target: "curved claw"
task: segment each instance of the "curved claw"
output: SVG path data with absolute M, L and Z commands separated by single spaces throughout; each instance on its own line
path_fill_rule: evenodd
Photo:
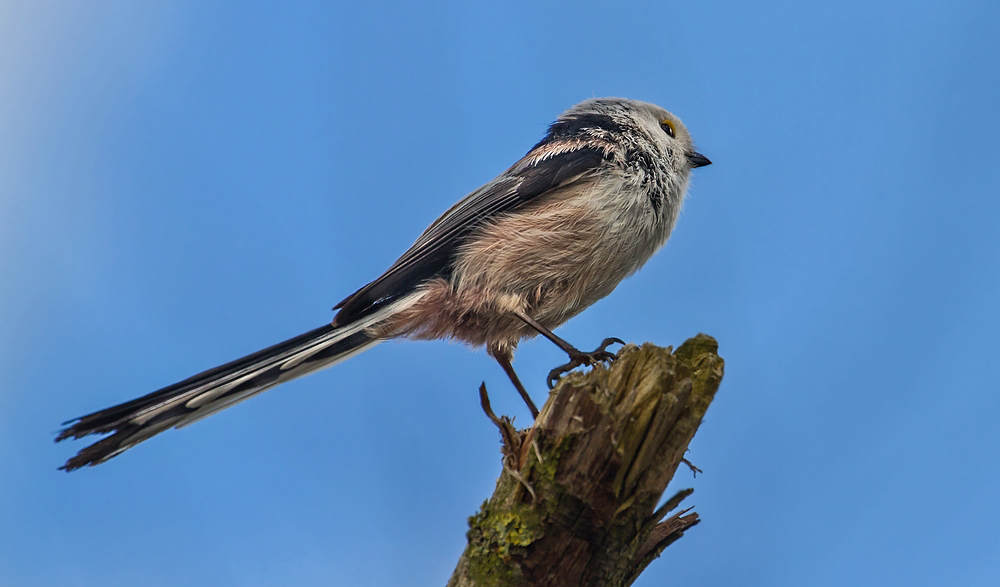
M 552 369 L 547 376 L 547 383 L 549 390 L 553 389 L 563 374 L 581 365 L 582 364 L 575 361 L 570 361 L 570 362 Z
M 611 344 L 618 344 L 625 345 L 626 343 L 622 340 L 616 337 L 610 337 L 605 339 L 600 346 L 592 354 L 600 353 L 604 357 L 600 360 L 606 360 L 612 363 L 617 357 L 617 355 L 606 350 Z
M 605 339 L 599 347 L 593 351 L 588 353 L 577 351 L 569 353 L 570 361 L 565 364 L 552 369 L 547 376 L 547 386 L 552 390 L 563 374 L 572 370 L 580 366 L 590 366 L 600 362 L 612 362 L 616 359 L 616 355 L 606 350 L 611 344 L 626 344 L 621 339 L 614 337 L 610 337 Z

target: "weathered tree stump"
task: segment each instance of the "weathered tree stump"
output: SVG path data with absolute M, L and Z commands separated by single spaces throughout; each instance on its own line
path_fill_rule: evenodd
M 480 389 L 484 409 L 502 432 L 503 471 L 493 495 L 469 521 L 468 544 L 448 585 L 453 587 L 514 586 L 624 587 L 630 585 L 653 559 L 699 521 L 698 514 L 685 510 L 666 517 L 692 490 L 684 490 L 656 509 L 722 380 L 724 362 L 717 354 L 717 342 L 707 335 L 697 335 L 674 351 L 649 344 L 624 346 L 611 367 L 596 366 L 588 373 L 574 372 L 561 379 L 530 429 L 517 431 L 507 417 L 497 418 L 490 408 L 484 387 Z

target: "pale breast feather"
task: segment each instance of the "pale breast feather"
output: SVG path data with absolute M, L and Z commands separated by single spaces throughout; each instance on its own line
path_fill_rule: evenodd
M 464 198 L 430 226 L 410 248 L 381 276 L 335 306 L 339 311 L 332 323 L 336 326 L 347 324 L 370 313 L 379 307 L 412 291 L 423 282 L 436 277 L 447 278 L 450 274 L 453 255 L 473 230 L 495 215 L 515 210 L 552 189 L 575 181 L 600 166 L 609 156 L 604 148 L 583 144 L 569 150 L 561 150 L 544 140 L 502 176 Z

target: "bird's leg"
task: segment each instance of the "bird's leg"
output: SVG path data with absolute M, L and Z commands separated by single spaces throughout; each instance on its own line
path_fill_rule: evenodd
M 499 352 L 491 354 L 500 365 L 506 373 L 531 412 L 533 419 L 537 418 L 539 411 L 530 397 L 513 368 L 511 361 L 511 357 L 509 352 Z
M 607 347 L 614 343 L 623 344 L 625 342 L 617 338 L 606 338 L 598 348 L 590 352 L 584 352 L 580 351 L 526 314 L 516 310 L 515 315 L 563 350 L 569 355 L 570 361 L 566 364 L 552 369 L 547 378 L 547 384 L 551 390 L 562 374 L 580 366 L 589 366 L 604 361 L 612 361 L 616 358 L 614 354 L 607 351 Z

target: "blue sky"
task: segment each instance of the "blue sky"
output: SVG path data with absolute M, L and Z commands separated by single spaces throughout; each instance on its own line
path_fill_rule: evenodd
M 181 431 L 171 431 L 99 467 L 67 475 L 55 469 L 81 446 L 51 443 L 61 421 L 134 397 L 325 323 L 335 302 L 382 272 L 441 211 L 519 158 L 563 109 L 592 96 L 618 95 L 655 102 L 680 115 L 713 165 L 699 170 L 671 242 L 641 272 L 558 332 L 583 348 L 609 336 L 673 346 L 701 331 L 718 337 L 727 377 L 688 455 L 705 474 L 676 478 L 705 520 L 648 569 L 637 585 L 995 585 L 1000 572 L 1000 432 L 1000 377 L 995 365 L 1000 318 L 1000 109 L 1000 4 L 987 2 L 764 2 L 750 3 L 374 4 L 209 2 L 0 2 L 0 579 L 2 585 L 444 585 L 463 547 L 467 519 L 490 493 L 500 469 L 497 432 L 480 410 L 475 389 L 485 379 L 497 409 L 526 424 L 529 416 L 497 365 L 482 352 L 447 343 L 388 343 L 325 372 L 287 385 Z M 544 375 L 565 357 L 542 339 L 522 344 L 515 364 L 537 399 L 544 399 Z

